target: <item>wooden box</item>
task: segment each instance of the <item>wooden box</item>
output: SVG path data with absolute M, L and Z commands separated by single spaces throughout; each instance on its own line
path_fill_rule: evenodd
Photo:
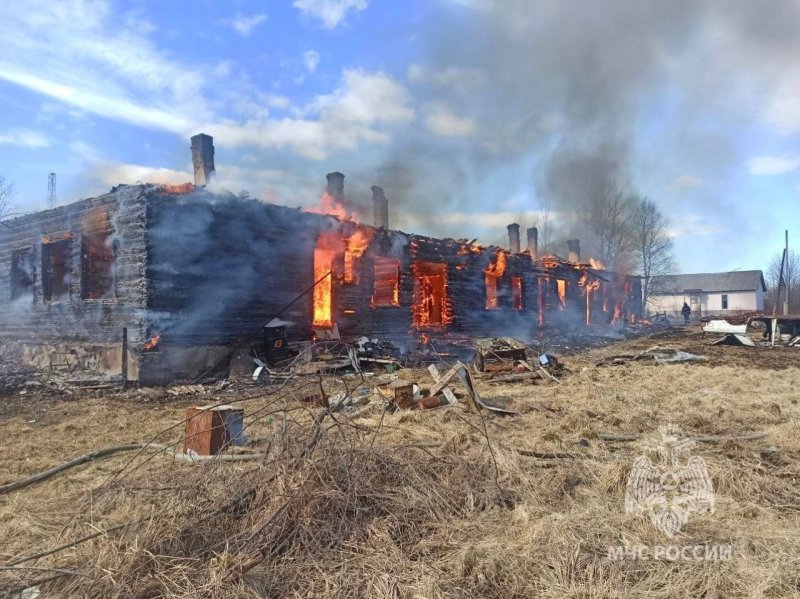
M 207 406 L 205 407 L 192 407 L 187 409 L 184 444 L 184 453 L 192 451 L 200 455 L 215 455 L 224 449 L 231 441 L 231 434 L 225 425 L 236 419 L 230 416 L 235 412 L 243 412 L 230 406 L 221 406 L 213 407 Z

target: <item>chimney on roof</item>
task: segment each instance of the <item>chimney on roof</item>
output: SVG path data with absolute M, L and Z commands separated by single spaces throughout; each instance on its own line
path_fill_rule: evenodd
M 507 226 L 509 241 L 509 248 L 512 253 L 520 253 L 520 225 L 516 223 L 512 223 Z
M 327 182 L 327 193 L 338 202 L 344 202 L 344 181 L 345 175 L 337 171 L 326 174 Z
M 576 263 L 580 262 L 580 239 L 571 239 L 567 241 L 569 253 L 568 258 L 570 262 Z
M 387 229 L 389 228 L 388 205 L 388 200 L 385 195 L 383 188 L 378 186 L 372 186 L 372 199 L 374 207 L 374 227 Z
M 531 256 L 532 260 L 538 260 L 538 230 L 535 226 L 527 229 L 527 247 Z
M 214 154 L 213 137 L 206 134 L 201 133 L 191 137 L 191 148 L 194 173 L 194 182 L 196 186 L 205 186 L 211 182 L 215 174 Z

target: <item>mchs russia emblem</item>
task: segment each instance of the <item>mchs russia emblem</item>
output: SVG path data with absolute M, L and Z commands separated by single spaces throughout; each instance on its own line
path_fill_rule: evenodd
M 705 461 L 699 457 L 688 457 L 689 449 L 695 444 L 692 440 L 681 436 L 678 428 L 673 425 L 659 427 L 660 439 L 646 440 L 643 444 L 650 454 L 641 456 L 634 462 L 627 485 L 625 500 L 625 513 L 645 513 L 659 530 L 671 539 L 685 525 L 692 514 L 707 512 L 713 513 L 715 508 L 713 487 Z

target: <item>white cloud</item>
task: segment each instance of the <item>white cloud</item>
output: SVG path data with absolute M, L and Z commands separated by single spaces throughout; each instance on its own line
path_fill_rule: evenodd
M 213 68 L 213 72 L 217 77 L 224 78 L 230 76 L 231 73 L 236 63 L 231 60 L 222 60 L 216 64 Z
M 132 164 L 121 164 L 98 161 L 91 164 L 89 168 L 89 176 L 97 183 L 107 188 L 115 186 L 121 183 L 133 183 L 139 181 L 145 183 L 168 184 L 180 184 L 194 181 L 192 172 Z
M 320 20 L 325 28 L 332 29 L 336 28 L 346 17 L 350 11 L 357 12 L 365 10 L 369 4 L 369 0 L 294 0 L 293 6 L 302 12 L 310 16 Z
M 152 27 L 138 19 L 128 19 L 114 14 L 108 0 L 65 0 L 57 3 L 44 0 L 31 0 L 23 5 L 16 3 L 0 3 L 0 22 L 4 23 L 5 34 L 0 37 L 0 78 L 88 112 L 140 126 L 184 133 L 193 118 L 206 116 L 208 111 L 202 95 L 203 73 L 173 60 L 157 48 L 150 39 Z
M 453 4 L 471 9 L 490 12 L 495 6 L 496 0 L 443 0 L 447 3 Z
M 414 113 L 410 105 L 410 98 L 405 88 L 384 73 L 370 74 L 360 70 L 344 70 L 343 85 L 331 95 L 319 96 L 312 105 L 314 111 L 319 111 L 323 117 L 332 120 L 358 123 L 363 124 L 405 122 L 413 119 Z
M 320 56 L 318 52 L 314 50 L 308 50 L 303 53 L 303 58 L 304 64 L 307 70 L 312 73 L 315 72 L 320 60 Z
M 760 156 L 752 158 L 748 162 L 749 172 L 754 175 L 774 175 L 792 172 L 800 167 L 800 154 L 793 156 Z
M 249 37 L 253 30 L 259 25 L 267 20 L 267 15 L 265 14 L 243 15 L 239 14 L 234 18 L 223 21 L 240 35 L 243 37 Z
M 7 70 L 0 67 L 0 78 L 82 109 L 99 115 L 146 128 L 165 130 L 183 134 L 191 128 L 188 120 L 182 115 L 167 108 L 143 106 L 132 100 L 64 85 L 56 82 L 17 71 Z
M 387 143 L 391 138 L 391 128 L 415 118 L 410 96 L 404 86 L 383 73 L 368 73 L 358 70 L 345 70 L 338 88 L 296 107 L 289 98 L 262 91 L 245 77 L 232 81 L 234 65 L 225 61 L 204 67 L 184 64 L 156 47 L 153 28 L 139 23 L 132 17 L 124 28 L 108 0 L 65 0 L 59 3 L 31 0 L 30 7 L 0 2 L 0 20 L 8 30 L 0 39 L 0 78 L 84 112 L 142 128 L 169 132 L 183 137 L 203 131 L 215 136 L 217 144 L 224 147 L 285 148 L 303 156 L 322 159 L 332 151 L 352 150 L 362 143 Z M 328 6 L 328 18 L 335 20 L 337 10 L 364 9 L 366 1 L 338 3 L 300 3 L 310 11 Z M 276 118 L 269 112 L 272 108 L 287 112 L 288 118 Z M 307 67 L 316 66 L 317 57 L 307 52 Z
M 291 100 L 288 97 L 280 95 L 266 95 L 265 100 L 268 107 L 285 110 L 291 108 L 292 106 Z
M 27 129 L 16 129 L 0 133 L 0 145 L 4 144 L 24 147 L 29 148 L 41 148 L 50 146 L 48 139 L 40 133 Z
M 443 105 L 435 105 L 430 111 L 425 122 L 430 131 L 440 136 L 447 137 L 468 137 L 474 134 L 476 129 L 475 123 L 472 119 L 461 117 L 455 114 Z
M 706 181 L 696 176 L 689 174 L 685 174 L 677 177 L 668 185 L 669 189 L 677 191 L 702 187 L 706 185 Z
M 691 213 L 682 215 L 680 220 L 674 224 L 668 229 L 667 234 L 673 238 L 685 237 L 714 236 L 725 232 L 725 227 L 716 221 L 713 222 L 706 216 Z
M 306 106 L 296 109 L 296 116 L 292 118 L 252 120 L 243 123 L 232 121 L 209 123 L 201 129 L 214 136 L 216 144 L 223 147 L 250 146 L 274 148 L 288 147 L 300 155 L 314 159 L 324 159 L 333 150 L 353 150 L 360 142 L 375 143 L 387 143 L 390 138 L 386 128 L 412 120 L 414 115 L 407 89 L 383 73 L 370 74 L 357 70 L 346 70 L 340 87 L 331 94 L 319 96 Z

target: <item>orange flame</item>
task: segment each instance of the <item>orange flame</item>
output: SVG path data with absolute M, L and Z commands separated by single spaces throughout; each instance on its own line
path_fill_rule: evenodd
M 42 236 L 41 241 L 43 244 L 54 243 L 54 242 L 66 240 L 74 238 L 74 234 L 67 232 L 60 233 L 56 233 L 45 236 Z
M 605 270 L 605 266 L 604 263 L 596 259 L 592 258 L 589 259 L 589 264 L 596 270 Z
M 585 296 L 586 307 L 585 308 L 585 322 L 587 325 L 591 324 L 592 301 L 593 293 L 596 290 L 600 288 L 600 280 L 596 278 L 591 278 L 589 271 L 584 270 L 578 282 L 579 287 L 582 289 Z
M 356 214 L 348 211 L 346 207 L 332 195 L 326 191 L 321 197 L 317 206 L 305 208 L 305 212 L 335 216 L 341 220 L 346 221 L 358 221 Z
M 566 281 L 558 278 L 557 283 L 557 291 L 559 299 L 559 310 L 564 311 L 566 308 Z
M 168 194 L 180 194 L 191 193 L 195 191 L 195 186 L 191 183 L 187 182 L 182 184 L 165 184 L 160 187 L 162 191 Z
M 412 325 L 418 329 L 424 327 L 441 327 L 451 324 L 453 319 L 451 301 L 449 297 L 447 279 L 447 265 L 442 263 L 424 262 L 415 262 L 411 265 L 414 278 L 414 287 L 412 311 Z
M 400 261 L 394 258 L 380 257 L 375 257 L 373 263 L 374 277 L 373 286 L 373 294 L 371 300 L 371 307 L 391 305 L 392 306 L 399 306 L 400 302 L 399 297 L 399 279 Z
M 347 239 L 347 246 L 344 257 L 344 283 L 359 283 L 359 279 L 357 265 L 358 260 L 364 253 L 368 247 L 374 232 L 370 229 L 366 229 L 358 228 L 354 234 Z
M 157 332 L 154 337 L 153 337 L 143 345 L 145 350 L 150 350 L 156 347 L 159 342 L 161 337 L 161 333 Z
M 343 241 L 340 233 L 336 231 L 324 231 L 319 236 L 314 253 L 314 273 L 315 281 L 319 281 L 313 289 L 313 327 L 333 327 L 333 279 L 334 261 L 337 254 L 343 251 Z
M 466 243 L 462 243 L 457 252 L 457 255 L 463 256 L 472 253 L 480 253 L 483 248 L 479 244 L 474 241 Z
M 496 260 L 494 264 L 489 264 L 485 271 L 487 274 L 491 274 L 498 278 L 503 276 L 506 269 L 507 259 L 504 251 L 500 250 L 496 256 Z
M 516 310 L 523 310 L 524 307 L 523 302 L 523 277 L 513 276 L 511 277 L 512 289 L 512 307 Z
M 497 283 L 498 279 L 502 277 L 506 269 L 506 254 L 502 250 L 497 253 L 494 265 L 490 263 L 485 270 L 486 303 L 485 308 L 488 310 L 498 309 L 498 304 Z

